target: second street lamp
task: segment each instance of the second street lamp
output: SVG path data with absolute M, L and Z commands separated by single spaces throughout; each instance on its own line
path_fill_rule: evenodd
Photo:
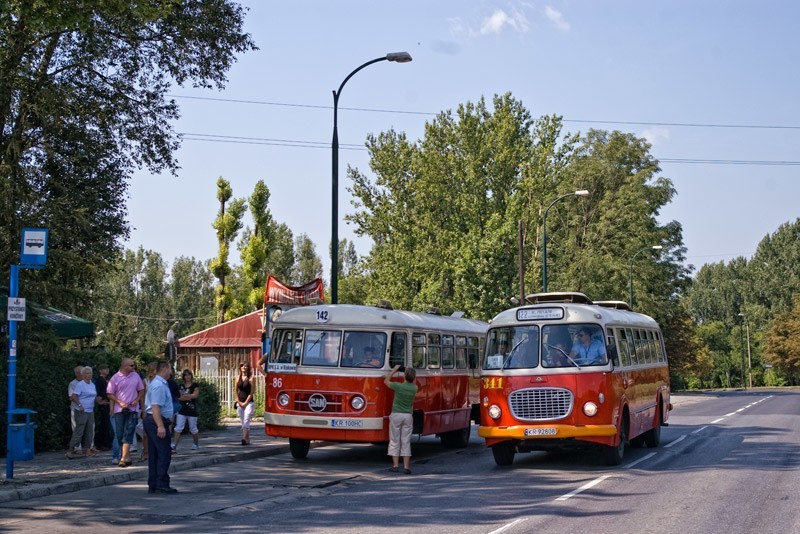
M 547 241 L 546 224 L 546 219 L 548 211 L 555 203 L 564 198 L 572 196 L 581 197 L 585 197 L 589 195 L 589 190 L 578 190 L 558 197 L 548 205 L 544 212 L 543 217 L 542 251 L 542 292 L 547 293 L 547 263 L 546 259 L 547 253 L 546 245 Z
M 412 61 L 412 57 L 406 52 L 395 52 L 366 62 L 351 72 L 343 81 L 337 91 L 333 91 L 334 107 L 334 119 L 332 145 L 332 227 L 331 250 L 331 303 L 338 304 L 338 146 L 338 102 L 342 89 L 350 78 L 365 67 L 381 61 L 387 61 L 403 63 Z
M 634 260 L 639 253 L 649 250 L 660 250 L 664 247 L 660 245 L 655 245 L 651 246 L 645 247 L 636 252 L 632 257 L 630 261 L 629 278 L 629 306 L 632 311 L 633 309 L 633 266 Z

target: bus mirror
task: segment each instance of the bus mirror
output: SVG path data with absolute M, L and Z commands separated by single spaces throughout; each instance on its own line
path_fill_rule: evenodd
M 608 357 L 612 362 L 614 366 L 618 366 L 619 362 L 618 361 L 618 355 L 616 347 L 614 344 L 609 344 L 606 348 L 607 353 Z

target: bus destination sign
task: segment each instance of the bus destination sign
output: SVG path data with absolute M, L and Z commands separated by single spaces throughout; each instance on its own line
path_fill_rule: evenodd
M 274 363 L 270 362 L 272 363 L 268 363 L 268 373 L 297 373 L 297 364 L 291 363 Z
M 520 321 L 545 320 L 553 320 L 562 319 L 564 316 L 564 312 L 563 308 L 550 307 L 546 308 L 541 308 L 521 309 L 517 310 L 517 320 Z

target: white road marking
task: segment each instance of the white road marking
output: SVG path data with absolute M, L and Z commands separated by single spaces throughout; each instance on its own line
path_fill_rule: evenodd
M 686 435 L 682 435 L 668 444 L 665 445 L 664 448 L 668 448 L 678 443 L 683 440 L 687 437 Z
M 612 475 L 604 475 L 592 481 L 585 484 L 579 488 L 554 500 L 558 501 L 565 501 L 574 496 L 580 493 L 593 487 L 611 476 Z
M 488 533 L 489 534 L 499 534 L 499 533 L 504 531 L 525 520 L 524 518 L 520 518 L 495 530 Z
M 706 425 L 702 427 L 693 431 L 692 434 L 696 434 L 709 427 Z
M 656 455 L 656 453 L 655 452 L 651 452 L 645 456 L 631 463 L 624 466 L 623 469 L 629 469 L 641 462 L 642 462 Z

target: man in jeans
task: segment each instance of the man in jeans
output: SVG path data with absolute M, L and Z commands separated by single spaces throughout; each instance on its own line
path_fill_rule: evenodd
M 167 380 L 171 375 L 170 363 L 165 362 L 159 362 L 156 371 L 156 375 L 148 385 L 145 401 L 146 414 L 143 421 L 143 425 L 148 438 L 148 493 L 156 493 L 173 494 L 178 492 L 170 486 L 169 468 L 171 461 L 171 441 L 170 424 L 173 414 L 173 403 Z
M 110 380 L 107 389 L 108 398 L 112 405 L 112 418 L 115 430 L 115 437 L 121 445 L 121 457 L 119 463 L 120 467 L 131 466 L 130 453 L 131 444 L 135 438 L 135 430 L 139 417 L 141 402 L 144 398 L 145 390 L 141 377 L 135 371 L 135 365 L 132 359 L 126 357 L 122 362 L 119 370 Z

